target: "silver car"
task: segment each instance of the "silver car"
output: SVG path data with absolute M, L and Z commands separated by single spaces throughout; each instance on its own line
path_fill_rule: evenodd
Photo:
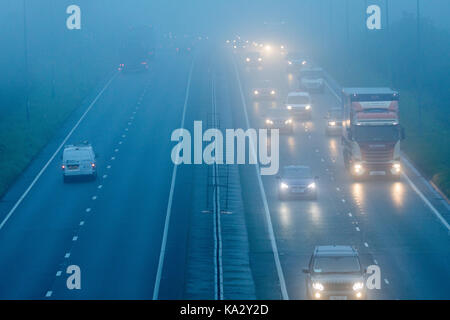
M 277 176 L 279 182 L 278 191 L 279 199 L 283 200 L 291 198 L 304 198 L 313 200 L 317 200 L 317 188 L 316 181 L 319 177 L 313 177 L 311 170 L 308 166 L 292 165 L 290 166 L 286 166 L 282 168 L 281 175 Z
M 358 252 L 352 246 L 334 245 L 329 245 L 325 246 L 317 246 L 310 260 L 309 266 L 302 271 L 307 275 L 306 284 L 306 289 L 308 297 L 312 299 L 330 299 L 335 300 L 358 299 L 363 299 L 366 297 L 365 286 L 365 271 L 362 267 L 359 259 Z
M 291 116 L 285 109 L 276 108 L 274 109 L 270 109 L 266 112 L 264 120 L 264 124 L 265 128 L 270 129 L 279 129 L 280 133 L 293 134 L 294 122 Z
M 63 179 L 66 183 L 70 177 L 90 177 L 93 179 L 97 178 L 96 157 L 93 148 L 90 144 L 84 143 L 86 144 L 72 145 L 68 145 L 64 147 L 62 159 L 62 163 Z

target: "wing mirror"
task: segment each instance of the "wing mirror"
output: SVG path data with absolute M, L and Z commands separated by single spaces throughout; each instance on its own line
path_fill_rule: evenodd
M 303 271 L 302 272 L 306 274 L 309 274 L 310 273 L 309 269 L 305 268 L 301 270 Z

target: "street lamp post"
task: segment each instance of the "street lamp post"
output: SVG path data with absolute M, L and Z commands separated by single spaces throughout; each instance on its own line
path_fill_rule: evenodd
M 421 23 L 420 16 L 421 18 L 420 9 L 420 0 L 416 0 L 417 27 L 417 74 L 416 78 L 417 94 L 418 112 L 419 128 L 421 131 L 422 127 L 422 102 L 421 85 L 421 81 L 422 61 L 421 38 Z

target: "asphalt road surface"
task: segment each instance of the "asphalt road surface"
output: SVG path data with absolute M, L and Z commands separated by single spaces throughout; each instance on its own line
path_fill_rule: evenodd
M 201 47 L 190 56 L 161 55 L 148 73 L 125 74 L 114 73 L 84 105 L 80 107 L 3 198 L 0 204 L 0 299 L 180 299 L 185 297 L 190 234 L 194 232 L 190 223 L 194 208 L 193 195 L 198 188 L 205 188 L 195 180 L 195 166 L 173 166 L 171 154 L 174 143 L 169 140 L 174 129 L 184 127 L 193 132 L 193 120 L 204 119 L 211 108 L 211 87 L 212 69 L 222 74 L 215 84 L 219 96 L 225 86 L 229 97 L 217 103 L 218 113 L 232 113 L 234 128 L 247 128 L 247 121 L 252 128 L 261 128 L 265 109 L 281 106 L 287 92 L 296 88 L 295 76 L 287 74 L 282 60 L 268 61 L 261 70 L 249 70 L 242 66 L 241 58 L 221 49 Z M 339 137 L 326 137 L 324 116 L 328 108 L 339 105 L 334 95 L 328 90 L 314 96 L 312 121 L 296 122 L 293 135 L 280 135 L 280 165 L 303 164 L 311 166 L 315 175 L 319 176 L 317 201 L 279 201 L 277 195 L 277 181 L 274 176 L 257 177 L 254 166 L 242 165 L 239 169 L 249 247 L 250 266 L 257 299 L 306 299 L 305 278 L 301 271 L 307 264 L 315 245 L 348 244 L 358 248 L 364 266 L 379 265 L 382 274 L 381 289 L 369 291 L 369 299 L 450 299 L 450 243 L 448 227 L 437 217 L 430 204 L 446 221 L 450 220 L 448 208 L 439 202 L 411 169 L 406 170 L 409 177 L 394 181 L 385 180 L 353 182 L 344 171 Z M 62 143 L 74 143 L 89 140 L 98 154 L 98 180 L 63 183 L 60 165 L 61 152 L 54 153 Z M 281 94 L 275 103 L 253 102 L 250 95 L 257 82 L 269 78 Z M 80 266 L 82 277 L 82 290 L 68 290 L 66 268 L 72 264 Z

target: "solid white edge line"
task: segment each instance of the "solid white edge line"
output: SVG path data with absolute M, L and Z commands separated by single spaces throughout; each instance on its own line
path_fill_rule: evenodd
M 262 181 L 260 174 L 260 167 L 258 163 L 256 163 L 255 168 L 258 179 L 260 191 L 262 198 L 264 207 L 267 226 L 271 244 L 280 285 L 283 300 L 289 300 L 289 298 L 286 286 L 284 275 L 282 269 L 277 246 L 270 214 L 269 208 Z M 247 111 L 247 107 L 240 79 L 240 77 L 235 60 L 233 58 L 233 62 L 237 80 L 240 92 L 242 105 L 243 106 L 247 129 L 251 128 L 250 127 Z M 253 146 L 253 142 L 250 138 L 250 142 L 252 145 L 251 150 L 254 154 L 256 148 Z
M 62 142 L 44 166 L 39 172 L 33 180 L 29 186 L 18 200 L 3 220 L 0 225 L 0 231 L 21 203 L 25 198 L 36 183 L 66 143 L 73 133 L 78 127 L 85 117 L 89 112 L 103 93 L 109 86 L 113 80 L 114 80 L 118 73 L 116 71 L 114 74 L 94 99 L 69 133 L 66 136 Z
M 415 185 L 405 173 L 402 173 L 403 177 L 405 178 L 412 188 L 419 196 L 434 214 L 447 229 L 449 232 L 450 230 L 450 226 L 446 220 L 445 220 L 439 212 L 429 201 L 423 194 Z
M 153 294 L 153 300 L 157 300 L 159 295 L 159 291 L 162 274 L 164 263 L 168 232 L 171 214 L 172 203 L 173 199 L 174 189 L 178 165 L 174 164 L 173 169 L 170 189 L 167 208 L 163 235 L 160 252 L 157 272 L 155 282 Z M 193 61 L 189 72 L 184 104 L 182 117 L 181 124 L 180 128 L 184 128 L 185 117 L 189 96 L 192 74 L 193 73 L 194 61 Z M 179 155 L 177 153 L 177 158 Z
M 443 217 L 439 212 L 423 194 L 417 187 L 410 179 L 407 175 L 407 174 L 403 172 L 402 175 L 407 181 L 411 187 L 416 193 L 423 201 L 434 214 L 447 229 L 449 232 L 450 230 L 450 226 L 448 222 Z M 329 86 L 327 81 L 325 81 L 325 83 L 331 93 L 336 97 L 338 101 L 342 101 L 341 100 L 331 87 Z M 412 170 L 418 173 L 417 169 L 406 159 L 403 157 L 401 157 L 403 162 L 404 160 Z

